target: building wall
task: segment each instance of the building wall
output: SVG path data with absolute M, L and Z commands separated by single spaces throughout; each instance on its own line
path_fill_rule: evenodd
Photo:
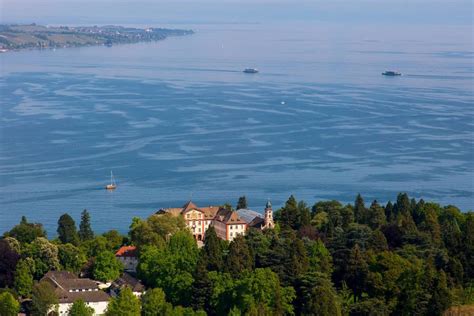
M 213 226 L 215 230 L 218 237 L 222 239 L 227 240 L 227 229 L 226 224 L 216 220 L 213 221 Z
M 86 304 L 94 309 L 94 316 L 104 315 L 108 305 L 108 301 L 103 301 L 105 302 L 93 302 L 87 303 L 86 301 Z M 58 315 L 61 316 L 65 316 L 69 315 L 69 310 L 72 305 L 72 303 L 61 303 L 59 304 L 58 305 Z
M 111 297 L 115 298 L 116 297 L 119 295 L 119 291 L 121 291 L 117 288 L 113 289 L 111 289 L 110 292 Z M 134 291 L 132 293 L 138 298 L 140 298 L 141 297 L 143 293 L 142 292 L 138 292 Z
M 247 229 L 247 225 L 245 224 L 228 224 L 227 227 L 227 236 L 228 234 L 227 240 L 231 241 L 239 235 L 245 235 L 246 229 Z
M 125 271 L 136 272 L 136 270 L 138 263 L 138 259 L 135 257 L 120 257 L 120 256 L 116 258 L 124 265 L 124 269 Z
M 203 213 L 196 210 L 191 210 L 183 214 L 187 226 L 195 237 L 197 239 L 198 239 L 199 235 L 202 240 L 205 232 L 205 224 L 204 215 Z
M 237 236 L 241 234 L 244 235 L 247 229 L 247 224 L 243 223 L 237 224 L 226 224 L 215 219 L 206 219 L 203 212 L 195 209 L 191 209 L 184 213 L 181 213 L 184 218 L 186 225 L 189 229 L 197 241 L 201 241 L 204 240 L 207 229 L 211 226 L 215 228 L 217 236 L 222 239 L 231 241 Z
M 103 301 L 105 302 L 94 302 L 88 303 L 86 304 L 94 309 L 94 316 L 102 315 L 106 313 L 105 312 L 107 308 L 109 302 L 107 301 Z

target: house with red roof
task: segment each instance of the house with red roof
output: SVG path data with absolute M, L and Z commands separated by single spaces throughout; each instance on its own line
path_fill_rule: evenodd
M 137 248 L 134 246 L 123 246 L 119 248 L 115 254 L 116 258 L 124 265 L 124 269 L 125 271 L 135 273 L 138 263 L 138 255 Z

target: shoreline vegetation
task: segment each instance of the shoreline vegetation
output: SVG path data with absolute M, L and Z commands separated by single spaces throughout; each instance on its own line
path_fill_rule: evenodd
M 157 315 L 195 316 L 216 315 L 318 315 L 326 316 L 399 315 L 456 315 L 459 311 L 469 314 L 474 308 L 474 211 L 462 212 L 453 205 L 445 206 L 412 198 L 401 192 L 394 203 L 380 204 L 375 200 L 369 204 L 359 194 L 353 203 L 345 205 L 335 200 L 317 202 L 311 206 L 291 195 L 282 207 L 274 212 L 275 227 L 266 229 L 251 228 L 230 242 L 219 239 L 213 226 L 207 228 L 202 248 L 198 246 L 183 216 L 155 213 L 144 219 L 133 217 L 127 236 L 113 230 L 100 234 L 93 233 L 91 217 L 86 209 L 82 212 L 79 225 L 66 213 L 59 218 L 56 238 L 48 239 L 42 224 L 29 222 L 26 218 L 0 238 L 0 315 L 15 315 L 21 309 L 28 314 L 41 315 L 58 304 L 58 299 L 43 277 L 50 271 L 68 271 L 82 278 L 90 278 L 107 285 L 119 278 L 124 268 L 117 255 L 123 247 L 136 249 L 136 275 L 146 288 L 143 296 L 135 297 L 129 289 L 123 288 L 119 295 L 110 297 L 105 315 L 123 316 Z M 92 315 L 93 311 L 78 313 L 73 311 L 84 307 L 84 302 L 77 300 L 70 308 L 68 315 Z M 244 196 L 239 198 L 236 209 L 246 209 L 247 201 Z M 228 203 L 221 207 L 233 209 Z M 105 286 L 103 291 L 111 293 Z
M 101 26 L 45 26 L 34 24 L 0 24 L 0 52 L 4 53 L 10 51 L 15 51 L 27 49 L 52 49 L 87 46 L 110 46 L 118 44 L 124 44 L 144 42 L 149 42 L 163 40 L 170 36 L 182 36 L 195 34 L 192 30 L 158 28 L 135 28 L 111 25 Z

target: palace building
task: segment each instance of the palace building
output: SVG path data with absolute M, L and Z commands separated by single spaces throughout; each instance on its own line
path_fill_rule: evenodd
M 172 208 L 160 209 L 157 214 L 169 213 L 174 216 L 183 216 L 186 224 L 189 228 L 197 241 L 203 241 L 204 239 L 206 230 L 211 226 L 213 226 L 218 237 L 225 240 L 231 241 L 239 235 L 244 235 L 249 227 L 261 229 L 274 228 L 273 214 L 270 202 L 267 202 L 264 218 L 261 218 L 260 214 L 252 211 L 255 215 L 249 220 L 244 219 L 239 215 L 241 210 L 237 211 L 231 210 L 216 206 L 199 207 L 190 201 L 180 208 Z

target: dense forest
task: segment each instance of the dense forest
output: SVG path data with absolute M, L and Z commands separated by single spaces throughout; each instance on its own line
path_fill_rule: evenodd
M 104 282 L 113 280 L 119 276 L 123 268 L 113 254 L 123 244 L 137 245 L 139 252 L 138 276 L 148 289 L 140 300 L 129 291 L 123 291 L 109 303 L 107 315 L 372 315 L 442 315 L 450 306 L 474 305 L 474 212 L 462 213 L 458 208 L 412 199 L 403 193 L 398 195 L 396 202 L 382 205 L 375 201 L 367 205 L 359 194 L 353 204 L 344 205 L 337 201 L 320 201 L 311 206 L 291 196 L 275 214 L 276 228 L 264 230 L 250 229 L 246 236 L 240 236 L 229 243 L 218 238 L 212 227 L 207 231 L 203 247 L 199 248 L 182 218 L 165 215 L 153 215 L 146 219 L 133 218 L 127 237 L 114 230 L 98 235 L 94 234 L 89 213 L 84 209 L 78 230 L 73 219 L 66 213 L 58 220 L 58 238 L 49 241 L 41 224 L 28 222 L 24 216 L 20 223 L 4 234 L 0 244 L 0 315 L 16 315 L 21 302 L 28 302 L 28 307 L 34 315 L 44 315 L 50 305 L 56 303 L 50 289 L 39 281 L 47 271 L 63 269 Z M 70 315 L 90 315 L 90 309 L 79 300 L 70 310 Z M 246 204 L 245 198 L 240 198 L 239 205 Z

